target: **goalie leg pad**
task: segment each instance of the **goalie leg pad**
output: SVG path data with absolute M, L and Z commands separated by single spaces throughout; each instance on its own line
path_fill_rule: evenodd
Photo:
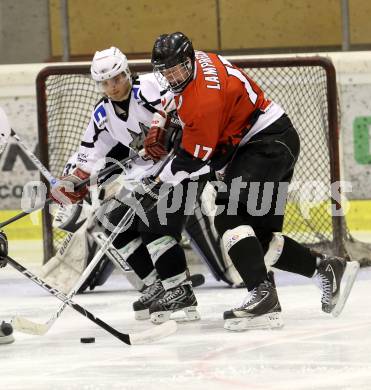
M 115 267 L 113 263 L 106 257 L 101 260 L 101 261 L 93 272 L 95 273 L 89 278 L 90 280 L 89 286 L 90 290 L 94 290 L 96 286 L 102 286 L 108 279 L 113 272 Z
M 88 212 L 84 209 L 89 205 L 74 204 L 66 206 L 59 205 L 58 209 L 55 215 L 53 222 L 53 227 L 57 228 L 70 233 L 75 233 L 84 223 L 87 219 Z
M 42 268 L 40 276 L 49 284 L 56 287 L 66 293 L 68 293 L 74 287 L 76 282 L 87 265 L 88 251 L 88 242 L 86 234 L 86 226 L 85 224 L 75 233 L 71 233 L 66 236 L 56 255 L 49 260 Z
M 120 241 L 115 243 L 116 245 L 121 244 L 122 246 L 119 250 L 112 244 L 107 250 L 106 255 L 113 263 L 118 262 L 125 273 L 126 278 L 135 289 L 140 290 L 145 286 L 141 279 L 153 270 L 153 265 L 144 246 L 142 245 L 142 241 L 140 237 L 133 237 L 133 233 L 129 232 L 125 232 L 128 234 L 122 236 Z M 103 232 L 93 232 L 91 234 L 96 243 L 101 247 L 107 239 L 107 235 Z M 103 278 L 108 269 L 104 269 L 102 276 Z M 112 264 L 106 267 L 114 268 Z
M 132 269 L 131 272 L 126 272 L 126 277 L 133 287 L 139 291 L 141 291 L 144 287 L 152 284 L 156 280 L 157 274 L 153 266 L 151 259 L 145 246 L 144 246 L 141 238 L 137 237 L 120 249 L 118 251 L 119 255 L 124 259 Z

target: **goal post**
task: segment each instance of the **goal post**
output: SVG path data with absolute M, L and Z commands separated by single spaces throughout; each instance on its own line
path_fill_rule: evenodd
M 326 250 L 338 255 L 346 254 L 345 240 L 348 234 L 344 217 L 335 215 L 328 211 L 333 207 L 340 207 L 331 184 L 340 181 L 338 118 L 338 105 L 335 67 L 329 59 L 317 56 L 307 57 L 248 59 L 241 57 L 232 57 L 228 59 L 244 70 L 263 90 L 267 98 L 281 105 L 292 121 L 299 134 L 301 142 L 301 153 L 295 169 L 292 188 L 289 193 L 284 226 L 284 233 L 305 244 Z M 37 78 L 37 98 L 40 159 L 54 176 L 60 176 L 67 159 L 77 150 L 82 135 L 88 123 L 94 105 L 100 97 L 94 82 L 90 77 L 89 65 L 68 65 L 49 66 L 40 71 Z M 53 231 L 50 210 L 45 207 L 43 215 L 44 261 L 53 256 L 62 238 L 58 231 Z M 132 73 L 152 72 L 151 64 L 142 62 L 129 62 Z

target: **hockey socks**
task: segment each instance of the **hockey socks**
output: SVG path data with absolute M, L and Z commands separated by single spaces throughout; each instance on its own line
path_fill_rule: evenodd
M 254 231 L 249 225 L 242 225 L 232 229 L 227 230 L 223 235 L 223 243 L 225 249 L 231 258 L 234 265 L 249 291 L 264 281 L 267 277 L 267 270 L 264 261 L 264 253 L 259 241 L 255 235 Z
M 272 266 L 281 270 L 287 271 L 293 273 L 299 274 L 309 278 L 313 276 L 316 270 L 316 256 L 311 251 L 311 250 L 298 243 L 294 240 L 284 235 L 284 243 L 283 247 L 282 252 L 278 259 Z

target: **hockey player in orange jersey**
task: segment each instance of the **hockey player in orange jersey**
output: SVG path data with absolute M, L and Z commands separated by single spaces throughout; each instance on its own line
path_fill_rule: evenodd
M 276 203 L 282 202 L 281 184 L 290 182 L 299 153 L 300 143 L 298 135 L 289 118 L 278 104 L 268 100 L 258 85 L 241 70 L 219 55 L 194 50 L 191 42 L 183 33 L 162 34 L 155 42 L 152 54 L 154 72 L 161 86 L 171 90 L 175 95 L 177 110 L 183 129 L 181 147 L 156 177 L 147 178 L 143 185 L 148 204 L 156 202 L 162 183 L 177 184 L 191 175 L 214 172 L 223 185 L 219 189 L 216 200 L 219 209 L 215 219 L 215 226 L 232 261 L 248 289 L 248 294 L 240 306 L 224 313 L 225 328 L 231 330 L 282 327 L 281 308 L 272 274 L 267 272 L 267 265 L 309 277 L 318 275 L 322 289 L 322 311 L 336 315 L 342 310 L 358 270 L 358 263 L 313 252 L 290 238 L 281 234 L 283 225 L 284 213 L 276 211 Z M 158 125 L 151 128 L 145 140 L 146 153 L 155 159 L 167 153 L 160 147 L 165 134 L 166 120 L 159 117 Z M 268 209 L 262 213 L 266 185 L 271 186 Z M 157 305 L 152 303 L 151 311 L 167 310 L 166 302 L 161 302 Z M 250 196 L 256 199 L 252 206 Z M 340 290 L 341 280 L 348 280 L 342 285 Z

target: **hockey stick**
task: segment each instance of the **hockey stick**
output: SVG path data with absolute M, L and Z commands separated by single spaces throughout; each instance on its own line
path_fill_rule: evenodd
M 125 226 L 134 216 L 136 212 L 133 208 L 129 208 L 111 234 L 100 248 L 81 275 L 73 289 L 68 295 L 70 299 L 75 296 L 78 291 L 84 283 L 107 250 L 118 235 L 118 234 L 122 232 Z M 48 321 L 44 324 L 36 323 L 20 316 L 16 316 L 13 320 L 14 327 L 19 331 L 36 335 L 44 335 L 50 329 L 66 307 L 66 303 L 63 303 Z M 124 269 L 123 265 L 115 259 L 113 258 L 115 264 L 119 267 Z M 165 165 L 166 160 L 164 162 Z
M 52 187 L 57 183 L 57 179 L 53 176 L 51 174 L 35 155 L 34 153 L 30 151 L 11 127 L 8 118 L 2 108 L 0 106 L 0 154 L 8 142 L 10 137 L 16 140 L 16 141 L 20 146 L 27 156 L 34 164 L 51 185 Z
M 33 208 L 22 212 L 11 218 L 5 221 L 0 223 L 0 229 L 26 216 L 33 212 L 43 208 L 45 206 L 54 201 L 50 196 L 44 203 Z M 118 166 L 123 165 L 130 161 L 137 159 L 141 154 L 135 154 L 124 159 L 120 161 L 116 164 L 111 165 L 101 170 L 99 173 L 99 176 L 103 176 L 108 174 L 115 170 Z M 80 189 L 85 185 L 92 181 L 97 179 L 98 175 L 96 175 L 81 181 L 76 187 L 76 191 Z M 27 151 L 31 154 L 33 152 Z
M 23 143 L 19 137 L 11 127 L 7 116 L 2 108 L 0 106 L 0 153 L 5 149 L 10 137 L 15 139 L 30 160 L 31 160 L 41 173 L 48 181 L 53 188 L 58 181 L 41 162 L 29 148 Z M 104 176 L 114 171 L 117 167 L 135 159 L 141 156 L 141 153 L 137 153 L 122 160 L 116 164 L 113 164 L 103 169 L 96 175 L 88 178 L 82 181 L 76 186 L 76 191 L 93 180 L 97 180 L 99 176 Z M 0 223 L 0 229 L 5 226 L 22 218 L 29 214 L 42 208 L 53 201 L 53 198 L 48 198 L 44 203 L 29 210 L 20 213 L 4 222 Z
M 15 139 L 27 156 L 33 163 L 47 180 L 53 188 L 57 183 L 58 179 L 53 176 L 49 171 L 41 162 L 36 156 L 33 152 L 31 152 L 18 136 L 12 128 L 11 130 L 11 136 L 14 140 Z
M 117 249 L 111 244 L 107 249 L 106 254 L 109 259 L 117 265 L 119 265 L 119 267 L 124 273 L 132 271 L 131 267 L 127 262 L 121 255 Z M 99 247 L 102 247 L 107 239 L 106 233 L 102 232 L 91 232 L 93 233 L 88 233 Z
M 129 264 L 123 256 L 121 252 L 118 250 L 111 244 L 106 253 L 106 256 L 109 260 L 115 267 L 119 269 L 134 289 L 138 291 L 142 291 L 145 286 L 144 282 L 142 281 Z M 107 238 L 105 233 L 101 231 L 97 231 L 89 232 L 88 230 L 87 235 L 98 247 L 102 246 Z
M 167 321 L 160 325 L 157 325 L 150 329 L 140 332 L 132 334 L 122 333 L 109 325 L 78 304 L 72 301 L 70 296 L 65 295 L 62 291 L 52 287 L 31 272 L 16 261 L 8 256 L 6 257 L 7 261 L 11 266 L 52 295 L 53 295 L 63 302 L 63 307 L 67 305 L 75 310 L 126 344 L 131 345 L 135 345 L 147 343 L 160 339 L 175 333 L 177 326 L 176 322 L 173 320 Z
M 138 276 L 130 278 L 130 275 L 134 273 L 136 275 L 134 270 L 132 268 L 122 256 L 118 250 L 111 244 L 106 253 L 106 256 L 120 269 L 127 278 L 134 288 L 140 291 L 139 285 L 134 285 L 141 282 L 143 288 L 144 284 Z M 90 233 L 86 233 L 91 236 L 94 241 L 100 248 L 103 244 L 107 238 L 104 232 L 94 232 Z M 205 277 L 201 274 L 191 274 L 190 278 L 193 287 L 197 287 L 205 283 Z
M 93 270 L 112 243 L 128 222 L 134 215 L 135 211 L 130 208 L 125 214 L 103 245 L 98 251 L 85 269 L 76 283 L 72 291 L 68 295 L 68 299 L 72 299 L 89 276 Z M 18 316 L 14 317 L 13 322 L 15 328 L 19 331 L 36 335 L 45 335 L 65 309 L 67 303 L 63 303 L 48 321 L 44 324 L 35 323 L 23 317 Z

